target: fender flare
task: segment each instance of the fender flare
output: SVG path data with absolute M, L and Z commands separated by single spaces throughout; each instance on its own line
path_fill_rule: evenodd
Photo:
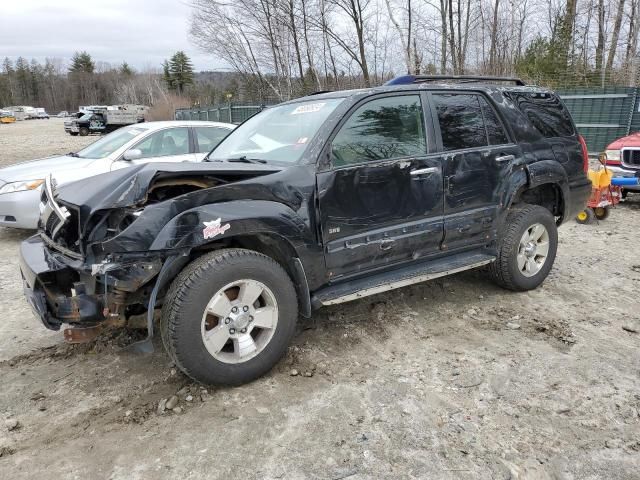
M 264 234 L 284 243 L 287 251 L 292 254 L 286 259 L 287 265 L 282 265 L 292 278 L 299 300 L 299 311 L 305 317 L 311 317 L 310 289 L 304 265 L 309 265 L 314 261 L 312 250 L 314 236 L 299 214 L 284 204 L 271 201 L 242 200 L 209 204 L 184 211 L 169 221 L 161 230 L 150 247 L 150 251 L 159 250 L 172 250 L 191 251 L 215 243 L 227 241 L 231 242 L 236 238 L 258 237 Z

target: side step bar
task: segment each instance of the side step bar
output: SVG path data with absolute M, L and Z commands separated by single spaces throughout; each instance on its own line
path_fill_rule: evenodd
M 312 297 L 312 304 L 315 308 L 342 303 L 437 278 L 486 265 L 494 261 L 496 257 L 485 253 L 474 251 L 453 255 L 448 257 L 412 265 L 392 271 L 387 271 L 368 277 L 349 281 L 324 288 L 314 293 Z

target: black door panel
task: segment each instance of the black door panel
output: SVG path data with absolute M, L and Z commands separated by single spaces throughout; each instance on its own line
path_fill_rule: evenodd
M 382 268 L 439 252 L 443 234 L 443 179 L 439 155 L 427 156 L 427 137 L 424 110 L 421 94 L 411 92 L 398 95 L 382 95 L 357 106 L 340 127 L 330 146 L 333 170 L 317 173 L 320 217 L 326 265 L 331 279 L 355 275 L 365 271 Z
M 327 267 L 334 276 L 352 273 L 421 257 L 438 250 L 442 237 L 442 215 L 443 205 L 441 168 L 438 159 L 419 159 L 397 160 L 369 165 L 362 165 L 318 174 L 318 188 L 320 195 L 321 215 Z M 429 173 L 419 173 L 426 168 L 434 168 Z M 419 175 L 412 175 L 412 171 L 418 171 Z

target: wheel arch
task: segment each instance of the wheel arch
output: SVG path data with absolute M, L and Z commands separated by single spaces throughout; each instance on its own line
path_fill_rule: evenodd
M 273 231 L 263 231 L 246 234 L 231 235 L 220 240 L 207 243 L 193 249 L 190 256 L 192 260 L 210 251 L 228 248 L 241 248 L 254 251 L 270 257 L 282 266 L 293 282 L 298 296 L 300 314 L 307 318 L 311 316 L 311 304 L 309 287 L 304 267 L 299 255 L 298 249 L 285 237 Z

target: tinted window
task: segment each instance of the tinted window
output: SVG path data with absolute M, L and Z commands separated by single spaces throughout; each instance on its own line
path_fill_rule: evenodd
M 490 145 L 499 145 L 509 143 L 509 141 L 503 126 L 496 113 L 485 98 L 481 97 L 477 97 L 480 103 L 487 135 L 488 141 Z
M 218 127 L 196 127 L 195 130 L 196 133 L 198 146 L 197 153 L 208 153 L 224 139 L 231 130 Z
M 570 136 L 574 134 L 571 117 L 558 98 L 551 94 L 545 93 L 532 93 L 528 94 L 520 93 L 510 94 L 520 109 L 527 117 L 531 123 L 544 137 L 548 138 Z
M 142 158 L 146 158 L 166 156 L 188 154 L 189 150 L 188 128 L 173 128 L 159 131 L 152 134 L 134 147 L 142 151 Z
M 372 161 L 398 158 L 426 154 L 426 141 L 422 108 L 419 95 L 406 95 L 381 98 L 368 102 L 355 111 L 341 128 L 332 143 L 333 163 L 336 166 Z
M 444 150 L 455 150 L 459 149 L 483 147 L 488 145 L 487 136 L 485 129 L 479 100 L 477 95 L 459 94 L 434 94 L 433 98 L 439 122 Z

